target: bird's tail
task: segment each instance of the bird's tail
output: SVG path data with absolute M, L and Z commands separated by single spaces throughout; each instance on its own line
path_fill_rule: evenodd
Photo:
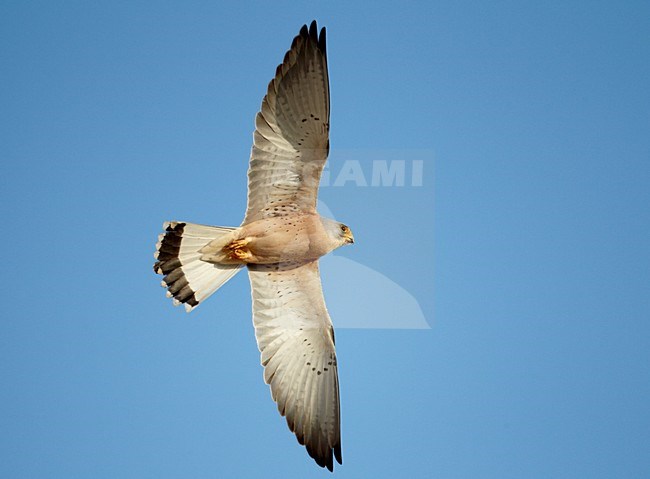
M 160 235 L 156 248 L 154 269 L 155 273 L 164 275 L 161 285 L 168 290 L 167 296 L 173 298 L 174 305 L 184 304 L 188 313 L 211 295 L 237 273 L 245 265 L 241 264 L 224 264 L 202 261 L 200 250 L 209 243 L 226 235 L 230 235 L 236 228 L 208 226 L 179 222 L 166 222 L 163 226 L 165 233 Z

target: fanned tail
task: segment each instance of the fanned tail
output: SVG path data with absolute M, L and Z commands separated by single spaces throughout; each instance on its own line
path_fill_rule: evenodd
M 174 305 L 184 304 L 188 313 L 211 295 L 237 273 L 245 265 L 241 264 L 224 264 L 202 261 L 200 251 L 202 247 L 216 239 L 232 233 L 236 228 L 208 226 L 181 222 L 166 222 L 163 226 L 165 233 L 160 235 L 154 256 L 157 260 L 154 266 L 154 273 L 164 275 L 161 285 L 167 289 L 167 296 L 173 298 Z

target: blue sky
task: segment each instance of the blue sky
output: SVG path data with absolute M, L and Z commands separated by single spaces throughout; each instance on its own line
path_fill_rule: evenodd
M 321 199 L 334 216 L 350 225 L 358 242 L 337 252 L 323 283 L 337 333 L 341 388 L 344 465 L 335 470 L 336 477 L 491 478 L 643 477 L 650 475 L 650 207 L 650 8 L 646 2 L 379 2 L 370 7 L 345 3 L 278 2 L 222 6 L 214 2 L 3 2 L 0 8 L 0 210 L 4 224 L 4 298 L 0 323 L 0 477 L 112 478 L 317 477 L 329 475 L 310 460 L 277 413 L 263 379 L 250 316 L 250 290 L 242 273 L 189 316 L 171 306 L 151 269 L 155 242 L 163 220 L 176 219 L 219 225 L 238 225 L 245 209 L 246 172 L 254 118 L 267 84 L 301 25 L 315 19 L 327 27 L 332 102 L 330 174 L 334 178 L 351 159 L 371 184 L 373 160 L 404 162 L 406 185 L 361 186 L 357 180 L 321 188 Z M 408 182 L 414 160 L 423 161 L 421 187 Z M 411 319 L 421 312 L 430 329 L 408 329 Z M 390 285 L 377 292 L 363 268 Z

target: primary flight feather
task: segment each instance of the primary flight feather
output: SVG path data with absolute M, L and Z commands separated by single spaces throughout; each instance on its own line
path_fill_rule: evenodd
M 188 312 L 204 301 L 243 267 L 247 267 L 252 288 L 253 320 L 266 383 L 270 385 L 272 397 L 291 430 L 319 466 L 333 470 L 334 458 L 341 465 L 339 386 L 333 327 L 323 299 L 318 263 L 320 257 L 343 245 L 355 242 L 347 225 L 320 216 L 316 210 L 319 180 L 329 152 L 329 126 L 330 110 L 325 28 L 319 32 L 315 21 L 300 30 L 270 83 L 255 122 L 255 129 L 248 174 L 248 203 L 243 223 L 237 228 L 206 226 L 183 222 L 167 222 L 157 244 L 155 272 L 164 276 L 162 284 L 176 305 L 183 303 Z

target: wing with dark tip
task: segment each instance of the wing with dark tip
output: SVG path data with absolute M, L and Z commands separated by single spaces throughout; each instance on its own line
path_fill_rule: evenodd
M 275 78 L 270 82 L 260 110 L 256 117 L 256 126 L 248 174 L 248 203 L 244 224 L 266 217 L 302 211 L 315 212 L 320 177 L 329 152 L 329 84 L 327 67 L 325 27 L 319 33 L 315 21 L 308 27 L 304 25 L 294 40 L 283 61 L 277 68 Z
M 333 327 L 323 299 L 318 263 L 294 263 L 248 266 L 252 290 L 254 325 L 266 383 L 270 385 L 271 393 L 281 415 L 285 416 L 290 430 L 295 433 L 299 443 L 305 445 L 310 456 L 321 466 L 333 470 L 334 458 L 341 465 L 340 414 L 338 376 Z

